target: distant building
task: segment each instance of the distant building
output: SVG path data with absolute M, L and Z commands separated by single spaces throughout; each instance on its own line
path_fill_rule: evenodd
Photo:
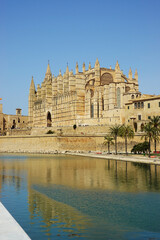
M 0 135 L 4 135 L 8 134 L 6 133 L 11 134 L 11 130 L 16 129 L 16 130 L 26 128 L 28 125 L 28 116 L 22 116 L 21 113 L 22 110 L 19 108 L 16 109 L 16 115 L 12 115 L 4 114 L 3 111 L 2 107 L 3 107 L 1 103 L 0 105 Z

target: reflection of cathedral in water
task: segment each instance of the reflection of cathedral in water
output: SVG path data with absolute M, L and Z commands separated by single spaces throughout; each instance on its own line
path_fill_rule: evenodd
M 54 228 L 59 228 L 59 232 L 65 231 L 66 232 L 68 236 L 72 236 L 72 232 L 74 231 L 74 235 L 78 236 L 79 238 L 79 232 L 83 233 L 83 230 L 85 233 L 85 227 L 90 224 L 88 217 L 82 216 L 80 212 L 73 208 L 65 204 L 58 202 L 53 199 L 49 198 L 45 195 L 31 189 L 29 191 L 29 209 L 31 218 L 34 222 L 35 213 L 40 213 L 42 216 L 44 224 L 44 228 L 48 229 L 48 236 L 51 227 Z M 77 234 L 75 234 L 76 231 Z
M 12 182 L 16 184 L 17 188 L 20 188 L 24 173 L 26 175 L 29 187 L 35 184 L 45 185 L 50 184 L 64 185 L 65 186 L 82 189 L 91 189 L 98 188 L 111 190 L 126 191 L 140 191 L 147 188 L 149 182 L 149 188 L 154 191 L 160 187 L 160 166 L 156 165 L 151 165 L 126 162 L 89 158 L 70 156 L 60 156 L 56 157 L 50 156 L 36 155 L 36 157 L 30 156 L 23 157 L 23 161 L 16 161 L 0 162 L 0 185 L 4 182 Z M 130 186 L 128 186 L 128 181 L 130 182 Z
M 54 160 L 48 157 L 48 159 L 41 157 L 40 161 L 32 161 L 32 167 L 30 167 L 28 172 L 29 176 L 29 184 L 38 184 L 42 185 L 53 184 L 62 185 L 74 188 L 83 189 L 92 189 L 96 188 L 101 189 L 116 190 L 120 191 L 135 192 L 148 188 L 154 191 L 157 188 L 158 180 L 160 176 L 160 166 L 138 164 L 134 163 L 117 161 L 109 160 L 102 160 L 91 158 L 93 159 L 88 158 L 69 156 L 59 156 L 58 158 L 54 157 Z

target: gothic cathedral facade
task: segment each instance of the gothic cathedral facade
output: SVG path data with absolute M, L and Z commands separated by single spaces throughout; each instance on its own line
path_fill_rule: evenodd
M 48 63 L 46 74 L 43 82 L 35 88 L 33 77 L 31 83 L 29 93 L 29 125 L 32 127 L 52 127 L 73 126 L 102 125 L 108 125 L 121 124 L 125 123 L 125 104 L 134 98 L 135 99 L 140 97 L 141 93 L 139 92 L 138 77 L 137 70 L 133 78 L 131 69 L 130 69 L 128 78 L 120 68 L 118 60 L 114 69 L 101 67 L 97 58 L 94 68 L 92 68 L 90 63 L 88 69 L 85 68 L 85 63 L 83 63 L 83 68 L 81 72 L 79 71 L 78 62 L 76 65 L 75 75 L 67 66 L 66 72 L 62 75 L 60 70 L 58 76 L 56 77 L 52 74 Z

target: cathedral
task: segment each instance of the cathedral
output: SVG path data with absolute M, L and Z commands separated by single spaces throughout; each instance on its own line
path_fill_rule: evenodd
M 34 81 L 32 77 L 29 93 L 29 103 L 28 107 L 29 117 L 29 126 L 34 127 L 52 127 L 73 126 L 76 128 L 77 126 L 100 125 L 108 125 L 121 124 L 125 123 L 125 104 L 131 100 L 140 98 L 141 94 L 139 90 L 137 69 L 133 78 L 132 73 L 132 69 L 129 70 L 129 76 L 127 77 L 120 68 L 118 60 L 114 69 L 110 68 L 100 67 L 100 64 L 97 58 L 94 68 L 92 68 L 90 63 L 87 70 L 84 62 L 81 72 L 77 62 L 76 65 L 75 74 L 71 71 L 69 71 L 69 67 L 67 65 L 66 71 L 62 76 L 61 69 L 58 76 L 52 75 L 49 63 L 48 64 L 46 73 L 43 82 L 35 87 Z

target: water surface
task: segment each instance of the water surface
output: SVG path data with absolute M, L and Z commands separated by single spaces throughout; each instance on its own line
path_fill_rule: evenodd
M 0 154 L 0 200 L 33 240 L 59 240 L 63 239 L 102 240 L 118 240 L 116 239 L 133 240 L 160 239 L 160 166 L 133 163 L 110 160 L 97 159 L 77 156 L 51 155 L 24 155 Z

